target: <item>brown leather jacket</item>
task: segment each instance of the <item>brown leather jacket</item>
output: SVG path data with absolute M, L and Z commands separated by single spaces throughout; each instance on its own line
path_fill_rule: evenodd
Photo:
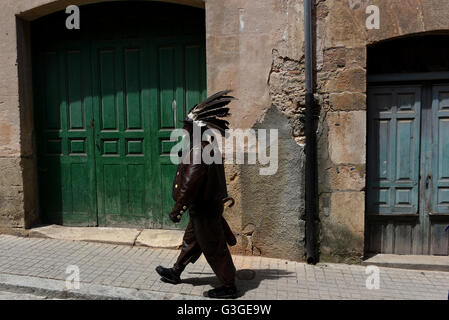
M 203 141 L 202 144 L 194 147 L 184 156 L 190 158 L 189 164 L 181 162 L 178 166 L 177 172 L 174 181 L 172 194 L 175 204 L 170 214 L 170 218 L 174 221 L 178 222 L 184 212 L 193 206 L 201 211 L 201 208 L 210 208 L 214 203 L 218 203 L 222 204 L 222 200 L 228 196 L 227 191 L 224 167 L 223 163 L 219 164 L 214 163 L 210 164 L 206 164 L 202 162 L 198 164 L 194 164 L 194 157 L 198 155 L 201 160 L 201 155 L 204 148 L 208 143 Z

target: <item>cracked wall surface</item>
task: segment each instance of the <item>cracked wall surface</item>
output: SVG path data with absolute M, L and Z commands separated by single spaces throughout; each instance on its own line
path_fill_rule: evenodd
M 288 258 L 294 260 L 302 260 L 304 256 L 304 222 L 299 219 L 304 210 L 304 188 L 303 183 L 304 161 L 304 58 L 303 47 L 304 37 L 303 2 L 295 0 L 235 0 L 231 1 L 207 0 L 206 5 L 207 58 L 208 89 L 209 93 L 226 88 L 234 89 L 233 95 L 239 99 L 232 104 L 231 127 L 244 129 L 275 128 L 279 129 L 279 169 L 273 176 L 261 176 L 259 173 L 260 165 L 226 165 L 229 192 L 236 200 L 236 206 L 225 210 L 225 215 L 238 238 L 238 246 L 232 251 L 249 254 Z

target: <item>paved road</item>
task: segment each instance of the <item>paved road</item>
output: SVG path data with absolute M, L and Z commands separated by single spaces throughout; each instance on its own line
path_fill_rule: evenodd
M 76 270 L 79 270 L 80 286 L 105 286 L 101 288 L 130 288 L 152 292 L 169 294 L 173 297 L 185 295 L 201 298 L 203 293 L 219 283 L 203 257 L 196 263 L 188 266 L 182 277 L 183 283 L 176 286 L 162 282 L 154 270 L 157 265 L 171 266 L 176 260 L 178 251 L 174 250 L 141 248 L 128 246 L 47 239 L 28 238 L 0 235 L 0 279 L 15 276 L 25 279 L 32 279 L 37 285 L 40 280 L 65 282 L 68 276 L 76 276 Z M 240 278 L 237 283 L 241 293 L 240 299 L 427 299 L 448 300 L 449 273 L 441 272 L 407 270 L 384 268 L 379 268 L 378 288 L 376 291 L 376 269 L 367 275 L 365 266 L 337 264 L 323 264 L 312 266 L 302 263 L 261 257 L 233 256 Z M 367 289 L 367 277 L 369 282 L 374 289 Z

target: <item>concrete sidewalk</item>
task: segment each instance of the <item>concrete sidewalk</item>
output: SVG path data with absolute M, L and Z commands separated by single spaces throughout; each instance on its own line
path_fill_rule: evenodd
M 147 248 L 110 244 L 38 238 L 26 238 L 4 235 L 0 235 L 0 289 L 19 288 L 33 292 L 41 292 L 47 296 L 58 298 L 73 297 L 95 299 L 203 299 L 202 293 L 219 284 L 214 274 L 202 256 L 197 263 L 188 266 L 182 276 L 183 282 L 176 286 L 162 282 L 154 270 L 157 265 L 171 266 L 175 261 L 179 252 L 178 250 Z M 242 256 L 233 256 L 238 272 L 237 285 L 241 293 L 240 299 L 430 299 L 448 300 L 449 273 L 441 272 L 380 268 L 380 288 L 376 290 L 366 289 L 366 280 L 369 275 L 365 274 L 366 266 L 337 264 L 323 264 L 312 266 L 302 263 L 270 258 Z M 64 290 L 68 266 L 76 266 L 80 272 L 80 290 Z

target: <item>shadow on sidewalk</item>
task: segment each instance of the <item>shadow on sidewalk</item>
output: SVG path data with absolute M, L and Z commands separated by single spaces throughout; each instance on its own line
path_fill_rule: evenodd
M 292 278 L 296 279 L 296 273 L 278 269 L 258 269 L 254 270 L 243 269 L 237 270 L 236 277 L 236 284 L 239 291 L 239 297 L 243 296 L 247 292 L 258 288 L 263 280 L 278 280 L 282 278 Z M 190 284 L 196 286 L 210 285 L 213 287 L 217 287 L 221 285 L 217 277 L 212 273 L 186 272 L 184 280 L 183 278 L 182 283 Z M 193 275 L 207 275 L 209 274 L 212 276 L 202 276 L 196 277 Z M 194 277 L 185 278 L 189 275 Z M 253 277 L 248 276 L 252 273 Z

